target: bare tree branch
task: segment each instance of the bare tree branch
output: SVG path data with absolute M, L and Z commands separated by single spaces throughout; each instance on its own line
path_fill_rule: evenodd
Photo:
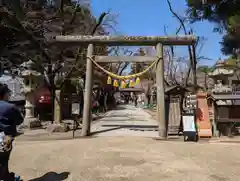
M 184 85 L 185 87 L 188 83 L 189 75 L 190 77 L 191 68 L 196 64 L 194 63 L 195 61 L 193 57 L 193 51 L 190 45 L 189 47 L 188 45 L 189 59 L 190 57 L 189 66 L 190 64 L 189 68 L 190 70 L 187 71 L 184 83 Z M 184 22 L 184 19 L 180 18 L 180 16 L 173 10 L 170 0 L 167 0 L 167 1 L 169 8 L 170 11 L 179 22 L 181 25 L 183 29 L 185 35 L 186 35 L 190 34 L 188 33 Z M 194 80 L 197 80 L 196 79 L 196 72 L 192 75 L 194 76 Z M 195 87 L 197 83 L 195 82 L 197 81 L 194 81 L 194 83 Z
M 97 29 L 98 28 L 102 25 L 101 24 L 103 21 L 106 15 L 107 17 L 108 13 L 103 12 L 100 16 L 97 23 L 94 27 L 92 31 L 91 35 L 94 35 L 96 33 Z M 71 71 L 68 71 L 63 79 L 62 83 L 60 84 L 60 88 L 62 88 L 64 84 L 66 79 L 69 79 L 74 69 L 74 67 L 73 67 L 69 70 Z M 77 52 L 76 59 L 75 57 L 76 67 L 80 66 L 78 65 L 81 64 L 80 60 L 79 62 L 80 51 L 80 47 Z
M 169 49 L 165 49 L 165 51 L 167 54 L 169 59 L 168 62 L 167 76 L 166 76 L 168 80 L 170 80 L 172 82 L 176 82 L 176 77 L 173 78 L 173 72 L 174 72 L 176 72 L 176 70 L 174 71 L 174 70 L 173 66 L 174 62 L 173 58 L 175 57 L 174 48 L 174 46 L 168 46 L 170 47 Z M 182 27 L 181 23 L 179 27 L 176 31 L 175 34 L 175 35 L 179 35 L 178 34 L 180 31 Z M 167 37 L 168 35 L 167 30 L 167 26 L 164 26 L 164 32 Z

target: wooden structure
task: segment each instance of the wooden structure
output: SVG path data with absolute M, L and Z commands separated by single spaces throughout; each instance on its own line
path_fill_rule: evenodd
M 240 122 L 240 95 L 232 94 L 224 95 L 212 95 L 208 97 L 208 106 L 211 111 L 211 119 L 213 127 L 213 132 L 214 136 L 218 136 L 222 134 L 228 136 L 232 135 L 232 134 L 234 130 L 239 128 Z
M 167 119 L 168 123 L 168 134 L 173 134 L 175 135 L 179 133 L 179 129 L 181 124 L 182 117 L 181 110 L 181 97 L 185 97 L 184 96 L 189 90 L 179 85 L 174 86 L 166 87 L 165 92 L 166 98 L 167 96 L 168 109 L 167 113 L 168 113 Z
M 227 135 L 231 135 L 234 130 L 234 128 L 239 127 L 240 121 L 240 93 L 239 88 L 240 82 L 236 72 L 238 71 L 235 66 L 228 63 L 228 61 L 218 60 L 215 68 L 209 75 L 214 81 L 214 87 L 212 90 L 211 95 L 208 96 L 208 106 L 213 129 L 213 135 L 218 136 L 221 134 Z
M 158 109 L 157 114 L 157 119 L 159 127 L 159 136 L 163 138 L 167 137 L 166 121 L 165 116 L 165 111 L 164 84 L 164 72 L 163 49 L 163 45 L 192 45 L 194 50 L 195 50 L 194 46 L 196 41 L 196 37 L 190 35 L 188 36 L 182 36 L 184 37 L 176 36 L 171 37 L 163 36 L 164 37 L 158 36 L 57 36 L 53 37 L 53 43 L 68 44 L 72 46 L 76 45 L 81 46 L 86 45 L 88 46 L 86 66 L 85 96 L 84 97 L 84 106 L 83 121 L 82 136 L 87 136 L 90 134 L 91 114 L 91 98 L 93 79 L 92 73 L 93 71 L 93 65 L 92 61 L 89 57 L 94 58 L 98 62 L 110 62 L 108 63 L 128 61 L 133 62 L 151 62 L 158 59 L 156 66 L 157 97 L 157 105 Z M 156 46 L 156 50 L 157 54 L 156 57 L 144 57 L 140 56 L 136 57 L 128 57 L 94 56 L 94 45 L 121 46 Z

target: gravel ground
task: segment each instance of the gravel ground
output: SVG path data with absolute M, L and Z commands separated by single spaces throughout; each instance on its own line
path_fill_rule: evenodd
M 95 138 L 59 141 L 16 141 L 14 147 L 10 162 L 10 169 L 23 177 L 24 181 L 28 180 L 37 181 L 57 181 L 61 180 L 76 181 L 177 181 L 238 181 L 240 177 L 240 153 L 239 155 L 240 144 L 210 143 L 199 143 L 164 141 L 155 140 L 151 138 L 131 137 L 97 137 Z
M 92 124 L 92 132 L 95 132 L 95 137 L 71 140 L 50 140 L 53 139 L 71 138 L 71 133 L 48 134 L 42 130 L 32 131 L 28 131 L 23 135 L 17 138 L 15 143 L 14 148 L 10 161 L 10 169 L 23 177 L 24 181 L 59 181 L 63 180 L 74 181 L 177 181 L 238 181 L 240 177 L 240 157 L 239 150 L 240 146 L 239 141 L 232 143 L 222 143 L 217 140 L 209 142 L 202 140 L 198 143 L 183 142 L 181 139 L 177 140 L 163 141 L 154 139 L 157 135 L 157 131 L 133 131 L 128 127 L 147 127 L 156 126 L 157 124 L 150 114 L 139 108 L 135 108 L 132 106 L 121 106 L 116 110 L 110 111 L 101 119 Z M 43 140 L 41 141 L 32 141 L 30 140 Z

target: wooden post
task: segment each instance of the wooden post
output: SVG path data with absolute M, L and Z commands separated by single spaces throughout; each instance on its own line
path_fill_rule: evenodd
M 162 138 L 166 139 L 167 137 L 167 129 L 165 111 L 165 100 L 164 81 L 164 69 L 163 50 L 163 45 L 159 43 L 158 43 L 156 47 L 157 56 L 161 57 L 161 60 L 157 63 L 156 68 L 156 74 L 157 92 L 157 119 L 159 127 L 159 136 Z
M 218 129 L 217 124 L 216 118 L 218 113 L 217 110 L 217 106 L 215 102 L 213 100 L 212 106 L 213 104 L 213 122 L 212 120 L 213 126 L 213 137 L 220 137 L 220 133 Z
M 83 120 L 82 124 L 83 124 L 81 135 L 82 136 L 87 136 L 90 134 L 92 114 L 92 87 L 93 79 L 92 81 L 93 68 L 92 61 L 88 58 L 87 57 L 86 64 L 86 73 L 85 86 L 84 101 L 83 116 Z M 87 56 L 90 57 L 94 54 L 93 53 L 94 48 L 93 44 L 89 44 L 88 47 Z

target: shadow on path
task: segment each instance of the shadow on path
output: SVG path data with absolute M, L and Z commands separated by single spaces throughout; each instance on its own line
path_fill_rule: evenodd
M 129 124 L 123 125 L 125 124 L 105 124 L 101 126 L 104 127 L 119 127 L 119 126 L 123 128 L 147 128 L 145 129 L 150 128 L 158 128 L 158 126 L 156 125 L 139 125 L 135 124 L 133 125 Z
M 91 132 L 91 135 L 99 134 L 100 133 L 109 132 L 115 130 L 117 130 L 125 128 L 132 130 L 136 130 L 137 131 L 146 129 L 144 130 L 149 131 L 147 130 L 152 131 L 156 131 L 158 130 L 158 126 L 152 125 L 112 125 L 108 124 L 110 125 L 100 125 L 103 127 L 112 127 L 114 128 L 109 128 L 97 131 L 95 131 Z
M 49 172 L 40 177 L 33 179 L 28 180 L 31 181 L 62 181 L 68 178 L 68 177 L 70 173 L 71 172 L 65 172 L 59 173 L 53 172 Z
M 118 105 L 118 106 L 110 108 L 108 111 L 112 111 L 121 110 L 130 110 L 128 109 L 135 110 L 132 108 L 126 106 L 128 105 Z
M 95 131 L 91 132 L 91 136 L 97 134 L 111 131 L 121 129 L 125 127 L 119 126 L 115 128 L 104 129 L 104 130 Z

